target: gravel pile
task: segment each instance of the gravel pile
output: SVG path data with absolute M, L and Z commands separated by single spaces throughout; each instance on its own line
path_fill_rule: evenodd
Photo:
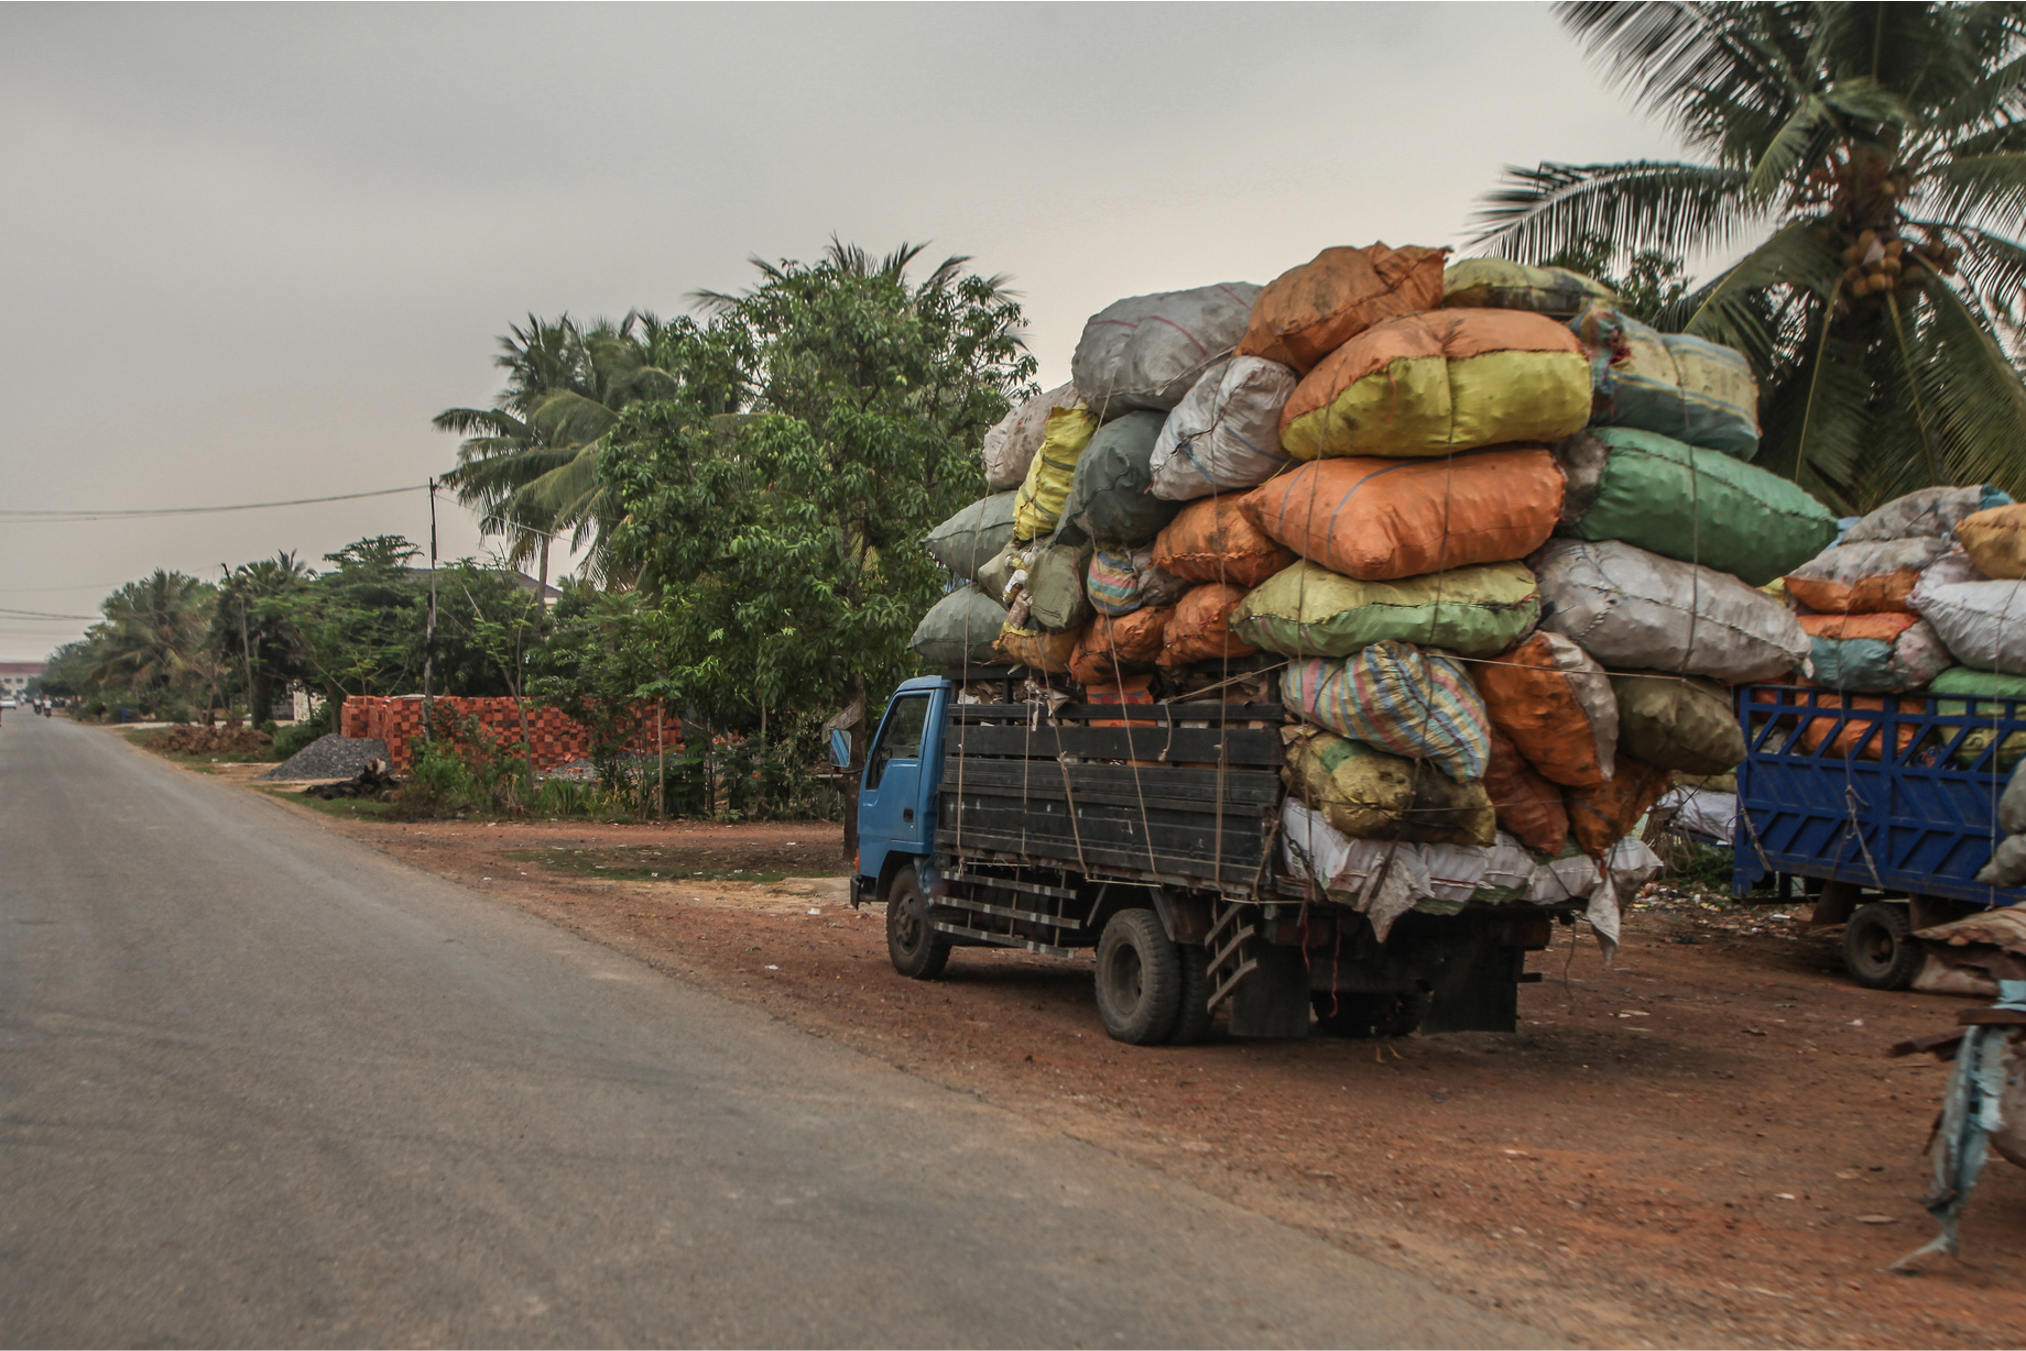
M 323 736 L 277 767 L 256 777 L 261 780 L 282 781 L 297 781 L 352 778 L 364 770 L 368 761 L 374 759 L 386 761 L 390 755 L 385 741 L 378 738 L 350 738 L 332 732 Z

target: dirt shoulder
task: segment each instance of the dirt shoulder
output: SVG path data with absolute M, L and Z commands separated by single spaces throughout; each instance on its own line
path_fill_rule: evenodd
M 943 981 L 907 982 L 887 965 L 881 915 L 848 908 L 833 824 L 400 823 L 323 814 L 324 823 L 395 857 L 934 1081 L 964 1090 L 1532 1323 L 1549 1335 L 1591 1345 L 2010 1346 L 2026 1340 L 2026 1174 L 1997 1160 L 1988 1167 L 1963 1224 L 1964 1259 L 1935 1261 L 1922 1276 L 1882 1275 L 1878 1269 L 1934 1232 L 1916 1199 L 1927 1185 L 1924 1145 L 1945 1071 L 1929 1061 L 1882 1058 L 1892 1040 L 1949 1026 L 1964 1000 L 1862 991 L 1842 977 L 1834 941 L 1788 920 L 1674 899 L 1635 908 L 1614 968 L 1568 929 L 1531 963 L 1547 980 L 1523 988 L 1520 1032 L 1415 1037 L 1384 1044 L 1331 1040 L 1140 1049 L 1109 1041 L 1094 1016 L 1087 964 L 1006 951 L 958 950 Z

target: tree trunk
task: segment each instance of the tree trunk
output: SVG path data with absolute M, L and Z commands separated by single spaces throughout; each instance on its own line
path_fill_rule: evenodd
M 273 672 L 264 666 L 254 668 L 252 690 L 250 697 L 249 724 L 257 728 L 271 717 L 271 707 L 273 700 Z
M 859 786 L 861 781 L 866 744 L 866 719 L 861 711 L 857 724 L 848 729 L 851 747 L 851 755 L 843 791 L 844 803 L 843 858 L 855 861 L 858 853 Z M 866 694 L 863 674 L 855 673 L 851 677 L 847 707 L 865 708 Z

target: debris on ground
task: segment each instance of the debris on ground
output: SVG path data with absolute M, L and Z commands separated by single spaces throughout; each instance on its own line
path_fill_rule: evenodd
M 394 790 L 399 788 L 401 782 L 389 773 L 386 761 L 372 758 L 353 778 L 344 781 L 314 784 L 303 789 L 303 794 L 325 800 L 348 799 L 362 799 L 384 801 L 394 801 Z
M 351 778 L 363 771 L 368 763 L 376 760 L 384 763 L 389 760 L 389 751 L 384 740 L 377 738 L 348 738 L 336 732 L 321 737 L 280 765 L 257 777 L 264 781 L 301 781 Z
M 144 743 L 147 749 L 158 753 L 196 755 L 225 755 L 244 757 L 264 755 L 272 743 L 268 734 L 252 728 L 185 725 L 166 728 L 150 735 Z

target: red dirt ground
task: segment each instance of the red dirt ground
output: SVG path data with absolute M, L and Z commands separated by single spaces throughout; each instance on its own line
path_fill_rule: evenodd
M 1557 929 L 1557 947 L 1529 959 L 1547 982 L 1524 987 L 1518 1033 L 1421 1036 L 1384 1044 L 1325 1039 L 1142 1050 L 1109 1041 L 1094 1016 L 1087 963 L 960 948 L 941 982 L 905 981 L 887 965 L 881 916 L 845 905 L 836 825 L 609 824 L 326 821 L 389 854 L 803 1027 L 1176 1176 L 1582 1345 L 2015 1346 L 2026 1340 L 2026 1173 L 1994 1160 L 1968 1208 L 1962 1260 L 1934 1259 L 1920 1276 L 1881 1274 L 1880 1267 L 1929 1238 L 1923 1148 L 1946 1070 L 1926 1059 L 1885 1060 L 1891 1041 L 1950 1026 L 1961 999 L 1861 991 L 1842 976 L 1834 939 L 1765 913 L 1679 902 L 1634 907 L 1613 969 L 1577 930 Z M 598 859 L 685 872 L 748 869 L 815 874 L 776 882 L 598 879 Z M 512 856 L 529 849 L 569 850 L 570 872 Z

